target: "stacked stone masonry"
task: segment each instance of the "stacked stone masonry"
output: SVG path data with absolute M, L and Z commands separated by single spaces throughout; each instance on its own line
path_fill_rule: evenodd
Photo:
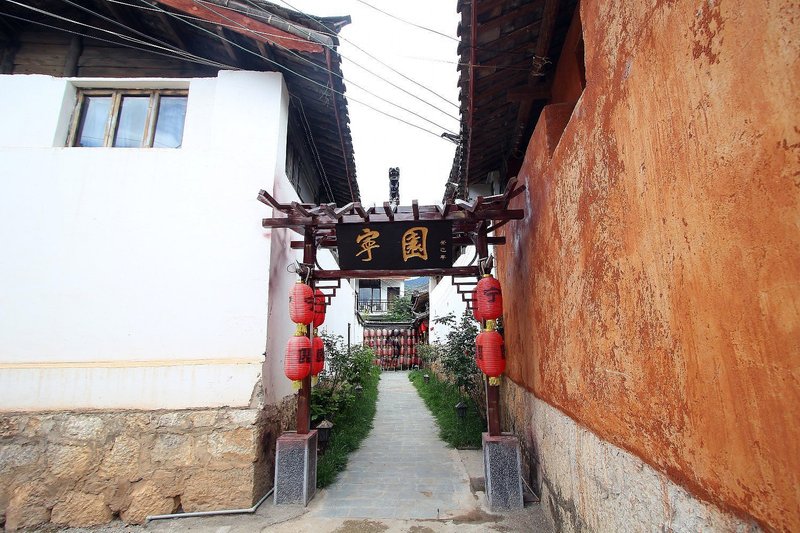
M 560 411 L 509 380 L 503 381 L 501 402 L 505 409 L 503 424 L 519 437 L 523 458 L 523 475 L 540 494 L 543 508 L 555 525 L 557 531 L 568 532 L 601 531 L 720 531 L 742 533 L 754 533 L 761 530 L 755 522 L 746 521 L 724 512 L 714 505 L 700 500 L 634 455 L 602 439 Z
M 148 515 L 233 508 L 250 507 L 272 484 L 275 440 L 289 425 L 294 407 L 288 402 L 263 409 L 233 408 L 169 411 L 124 411 L 35 413 L 3 414 L 0 418 L 0 526 L 10 531 L 49 523 L 60 526 L 90 526 L 106 523 L 117 517 L 128 523 L 142 523 Z

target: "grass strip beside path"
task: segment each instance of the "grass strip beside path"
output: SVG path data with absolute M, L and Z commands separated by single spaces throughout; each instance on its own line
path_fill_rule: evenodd
M 317 469 L 317 487 L 322 488 L 332 483 L 340 472 L 346 468 L 349 454 L 359 448 L 361 443 L 371 430 L 376 408 L 378 393 L 378 383 L 380 376 L 377 368 L 364 380 L 362 396 L 336 415 L 335 422 L 328 445 L 323 455 L 318 458 Z
M 423 377 L 424 371 L 413 371 L 409 373 L 409 378 L 417 389 L 418 393 L 436 419 L 440 429 L 440 438 L 446 442 L 449 446 L 457 448 L 481 448 L 481 435 L 485 428 L 485 423 L 478 413 L 473 401 L 461 393 L 455 385 L 438 380 L 433 373 L 429 373 L 430 377 L 429 382 L 425 383 Z M 468 406 L 466 417 L 463 421 L 458 418 L 455 406 L 461 400 Z

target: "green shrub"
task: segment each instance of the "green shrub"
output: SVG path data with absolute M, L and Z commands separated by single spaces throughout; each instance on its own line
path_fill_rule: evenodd
M 425 383 L 423 377 L 425 371 L 416 370 L 409 373 L 409 377 L 423 400 L 436 419 L 440 430 L 440 436 L 448 445 L 458 448 L 475 448 L 481 446 L 481 435 L 486 426 L 484 421 L 472 400 L 462 393 L 455 384 L 441 381 L 430 373 L 429 383 Z M 460 402 L 464 402 L 467 406 L 467 412 L 464 420 L 459 419 L 455 407 Z
M 412 299 L 410 294 L 405 294 L 405 295 L 398 297 L 393 300 L 384 320 L 395 322 L 410 321 L 413 319 L 412 306 Z
M 334 422 L 338 414 L 352 404 L 356 398 L 356 386 L 360 385 L 363 387 L 373 371 L 372 360 L 375 354 L 371 348 L 361 345 L 355 345 L 350 348 L 349 353 L 341 336 L 322 333 L 321 336 L 325 345 L 327 368 L 325 372 L 320 374 L 319 383 L 312 389 L 311 400 L 311 410 L 312 424 L 316 424 L 326 418 Z
M 358 401 L 351 401 L 337 412 L 335 418 L 335 425 L 332 431 L 330 440 L 323 454 L 318 458 L 317 467 L 317 487 L 322 488 L 333 482 L 340 471 L 346 467 L 349 454 L 358 448 L 371 429 L 376 410 L 376 406 L 378 394 L 378 382 L 380 378 L 380 371 L 378 367 L 371 366 L 368 373 L 361 376 L 362 394 L 360 398 L 353 396 Z

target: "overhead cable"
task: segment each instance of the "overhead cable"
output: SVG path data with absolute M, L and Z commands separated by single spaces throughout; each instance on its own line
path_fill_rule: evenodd
M 53 25 L 4 12 L 0 12 L 0 16 L 6 17 L 75 35 L 128 48 L 142 51 L 166 57 L 175 58 L 224 69 L 236 69 L 236 67 L 206 59 L 201 58 L 197 59 L 193 59 L 173 53 L 162 52 L 129 44 L 125 42 L 111 40 Z M 99 29 L 92 26 L 88 26 L 93 29 Z
M 280 68 L 281 70 L 292 74 L 322 88 L 345 97 L 344 93 L 297 72 L 277 62 L 258 53 L 248 49 L 235 42 L 223 37 L 207 29 L 186 20 L 175 14 L 162 8 L 157 8 L 162 12 L 187 24 L 226 42 L 244 51 Z M 392 114 L 377 108 L 367 103 L 352 97 L 346 97 L 351 101 L 358 103 L 376 112 L 388 117 L 399 121 L 439 138 L 439 134 L 405 120 Z M 451 131 L 434 123 L 438 127 L 450 132 Z M 143 3 L 146 0 L 138 0 Z
M 366 2 L 363 0 L 355 0 L 358 2 L 389 17 L 409 25 L 452 40 L 457 42 L 461 41 L 457 38 L 452 36 L 407 20 L 392 14 Z
M 417 100 L 454 120 L 459 120 L 459 118 L 400 86 L 349 57 L 346 56 L 337 50 L 335 46 L 331 46 L 325 45 L 332 50 L 337 51 L 341 57 L 357 67 Z M 297 11 L 302 15 L 330 30 L 322 21 L 302 12 Z M 271 14 L 271 13 L 251 0 L 244 0 L 244 1 L 265 13 Z M 333 74 L 364 90 L 364 88 L 345 78 L 340 74 L 334 72 Z M 333 33 L 318 32 L 323 34 L 335 37 L 340 37 L 347 42 L 351 42 L 337 34 Z M 425 88 L 422 84 L 416 84 L 421 87 Z M 283 2 L 293 8 L 289 3 Z
M 158 45 L 117 32 L 78 21 L 38 8 L 21 3 L 14 0 L 5 0 L 19 6 L 63 21 L 113 35 L 129 41 L 179 54 L 186 58 L 204 59 L 189 53 L 181 54 L 179 50 L 174 47 L 167 47 Z M 128 29 L 133 29 L 126 27 Z
M 338 51 L 335 45 L 328 45 L 321 43 L 317 43 L 339 54 L 339 56 L 366 72 L 406 94 L 444 115 L 456 121 L 461 119 L 387 79 L 379 74 L 342 54 Z M 288 52 L 305 62 L 312 64 L 316 68 L 321 69 L 343 80 L 373 96 L 396 107 L 400 107 L 394 103 L 357 83 L 337 72 L 329 70 L 322 66 L 299 55 L 292 50 L 282 47 Z M 238 28 L 259 35 L 269 35 L 247 27 L 226 17 L 220 13 L 214 12 L 235 24 L 235 28 L 225 25 L 225 27 L 233 29 Z M 249 0 L 244 0 L 267 16 L 280 18 Z M 228 6 L 225 8 L 242 14 L 248 14 L 249 12 L 238 10 L 232 6 Z M 323 32 L 317 32 L 322 34 L 337 37 L 337 34 L 330 34 Z M 305 42 L 305 39 L 291 39 Z M 438 128 L 443 126 L 434 123 Z M 309 18 L 308 14 L 300 13 Z M 275 43 L 276 46 L 281 46 L 279 43 Z M 409 109 L 401 108 L 407 111 Z
M 333 33 L 333 29 L 325 25 L 323 21 L 298 9 L 285 0 L 278 0 L 282 3 L 301 14 L 310 20 L 314 21 L 331 31 L 331 35 L 337 36 L 343 41 L 348 43 L 367 56 L 398 75 L 417 86 L 432 94 L 453 107 L 458 108 L 460 107 L 452 101 L 406 75 L 380 59 L 343 36 Z M 353 61 L 349 59 L 347 61 Z

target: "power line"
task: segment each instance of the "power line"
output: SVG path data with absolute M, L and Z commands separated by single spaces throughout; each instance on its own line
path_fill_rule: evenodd
M 314 84 L 334 93 L 347 98 L 344 93 L 297 72 L 273 60 L 246 48 L 235 42 L 220 36 L 209 30 L 186 20 L 177 15 L 165 10 L 162 8 L 157 8 L 162 12 L 178 20 L 213 36 L 214 38 L 221 39 L 238 48 L 267 62 L 276 66 L 282 70 Z M 379 109 L 367 103 L 350 96 L 349 100 L 360 104 L 378 113 L 401 122 L 425 132 L 438 138 L 441 138 L 438 134 L 418 125 Z M 438 125 L 436 126 L 440 128 L 448 130 Z M 146 0 L 138 0 L 143 3 Z M 405 112 L 407 110 L 401 107 Z
M 161 44 L 170 49 L 181 50 L 171 44 L 146 34 L 119 21 L 103 15 L 90 9 L 75 3 L 70 0 L 61 0 L 64 2 L 83 11 L 134 33 L 152 41 Z M 187 51 L 180 50 L 180 52 L 190 55 Z
M 250 50 L 228 39 L 218 35 L 195 24 L 183 21 L 229 43 L 251 54 L 261 58 L 319 86 L 331 91 L 344 97 L 344 93 L 301 74 L 297 73 L 274 61 Z M 439 124 L 411 110 L 378 95 L 350 81 L 349 83 L 363 90 L 369 94 L 401 110 L 411 114 L 434 126 L 448 132 L 453 133 L 450 129 Z M 295 57 L 314 66 L 332 74 L 333 72 L 296 53 L 288 48 L 282 47 Z M 388 114 L 360 100 L 351 97 L 348 99 L 366 106 L 374 110 L 392 118 L 399 118 L 392 115 Z M 204 5 L 203 7 L 233 23 L 238 24 L 216 11 Z M 254 32 L 254 30 L 241 26 L 244 29 L 250 32 Z M 197 0 L 192 0 L 197 4 Z
M 0 12 L 0 16 L 10 18 L 21 21 L 64 32 L 79 36 L 128 48 L 142 51 L 166 57 L 175 58 L 186 60 L 200 64 L 204 64 L 218 68 L 227 68 L 236 69 L 236 67 L 214 62 L 209 60 L 195 60 L 176 54 L 170 54 L 136 46 L 123 42 L 106 39 L 84 33 L 53 25 L 4 12 Z
M 160 53 L 153 50 L 142 49 L 137 47 L 129 47 L 136 48 L 160 55 L 172 57 L 177 57 L 198 63 L 205 64 L 219 68 L 237 68 L 231 66 L 192 54 L 173 47 L 167 47 L 161 46 L 117 32 L 78 21 L 49 12 L 45 10 L 17 2 L 13 0 L 5 0 L 19 6 L 62 21 L 113 35 L 124 40 L 173 53 L 170 54 Z M 59 30 L 93 39 L 116 44 L 123 44 L 116 41 L 112 41 L 98 37 L 50 25 L 7 13 L 3 13 L 5 16 Z M 131 29 L 126 26 L 126 29 Z
M 7 1 L 19 6 L 62 21 L 113 35 L 124 40 L 167 51 L 172 53 L 164 53 L 149 49 L 134 46 L 117 41 L 102 38 L 6 13 L 2 13 L 4 16 L 100 41 L 140 50 L 167 57 L 173 57 L 224 69 L 239 70 L 237 67 L 192 54 L 173 47 L 164 47 L 117 32 L 78 21 L 12 0 Z M 270 59 L 248 49 L 235 42 L 222 38 L 226 42 L 269 63 L 274 65 L 283 70 L 344 97 L 344 93 L 292 70 Z M 439 138 L 438 134 L 418 125 L 379 109 L 367 103 L 351 97 L 351 101 L 362 105 L 376 112 Z M 215 38 L 222 37 L 196 24 L 190 22 L 161 8 L 131 5 L 117 0 L 118 3 L 133 7 L 162 12 L 187 24 L 211 35 Z M 128 30 L 136 31 L 123 24 L 118 24 Z
M 410 56 L 405 56 L 406 58 L 415 60 L 450 64 L 462 66 L 469 66 L 469 63 L 435 58 L 416 57 Z M 472 68 L 481 68 L 503 70 L 526 71 L 530 71 L 532 68 L 495 65 L 486 65 L 474 64 Z
M 377 73 L 359 63 L 351 58 L 344 56 L 341 52 L 337 52 L 344 59 L 366 72 L 428 106 L 454 120 L 459 120 L 459 118 L 442 109 L 389 80 Z M 250 0 L 244 0 L 249 4 L 255 8 L 267 14 L 278 17 L 259 5 Z M 349 80 L 347 80 L 340 74 L 333 72 L 333 74 L 364 90 L 364 88 Z M 317 22 L 327 28 L 320 20 L 316 19 L 305 13 L 299 12 L 303 15 Z M 324 45 L 332 50 L 336 51 L 335 46 Z M 336 34 L 329 34 L 333 37 L 340 37 Z M 367 91 L 375 96 L 373 92 Z M 326 32 L 319 32 L 324 34 Z
M 437 127 L 449 131 L 447 128 L 389 100 L 381 96 L 337 72 L 328 69 L 304 57 L 285 47 L 281 47 L 294 56 L 318 69 L 325 71 L 347 82 L 372 96 L 393 106 L 408 112 Z M 339 53 L 340 56 L 356 66 L 395 88 L 439 112 L 451 119 L 458 121 L 459 118 L 394 83 L 357 62 Z M 203 7 L 228 20 L 240 28 L 255 34 L 264 35 L 264 33 L 247 27 L 229 18 L 207 6 L 203 5 Z M 272 17 L 281 18 L 252 2 L 245 0 L 255 8 Z M 244 14 L 249 14 L 248 12 L 237 10 L 233 7 L 229 6 L 225 8 Z M 334 51 L 338 53 L 335 46 L 318 43 Z M 296 39 L 305 43 L 305 39 Z M 275 43 L 278 47 L 280 44 Z M 335 37 L 335 34 L 330 34 Z
M 303 121 L 303 128 L 306 134 L 307 139 L 309 142 L 318 167 L 319 172 L 327 187 L 330 200 L 334 202 L 336 201 L 332 188 L 329 181 L 317 147 L 312 135 L 310 125 L 306 116 L 302 99 L 291 93 L 289 97 L 295 100 L 299 103 L 299 108 Z
M 375 6 L 368 3 L 363 0 L 355 0 L 358 2 L 370 8 L 399 21 L 412 26 L 429 32 L 452 40 L 460 43 L 460 40 L 452 36 L 415 23 L 394 15 Z
M 324 24 L 321 20 L 301 11 L 285 0 L 278 0 L 282 3 L 301 14 L 310 20 L 316 22 L 331 32 L 327 35 L 337 37 L 346 42 L 372 59 L 408 81 L 430 93 L 452 106 L 458 109 L 459 106 L 443 96 L 424 85 L 411 78 L 380 59 L 362 48 L 352 41 L 347 39 L 343 36 L 334 33 L 332 29 Z M 347 61 L 353 61 L 349 59 Z
M 286 47 L 281 46 L 289 53 L 300 60 L 326 72 L 336 76 L 374 97 L 399 109 L 407 112 L 433 125 L 446 131 L 450 131 L 449 129 L 409 109 L 387 99 L 350 80 L 346 80 L 342 75 L 324 67 L 301 55 Z M 200 5 L 215 14 L 235 24 L 242 29 L 251 33 L 258 34 L 255 31 L 229 18 L 223 14 L 206 5 L 202 2 L 197 0 L 193 0 L 194 3 Z M 455 116 L 448 115 L 451 119 L 458 120 Z M 274 43 L 279 46 L 278 43 Z
M 399 21 L 417 28 L 442 36 L 455 41 L 461 43 L 460 39 L 451 36 L 415 23 L 394 15 L 368 3 L 363 0 L 356 0 L 356 1 L 381 13 Z M 529 55 L 521 52 L 499 50 L 477 46 L 475 46 L 475 50 L 490 52 L 500 54 L 507 54 L 525 56 Z

